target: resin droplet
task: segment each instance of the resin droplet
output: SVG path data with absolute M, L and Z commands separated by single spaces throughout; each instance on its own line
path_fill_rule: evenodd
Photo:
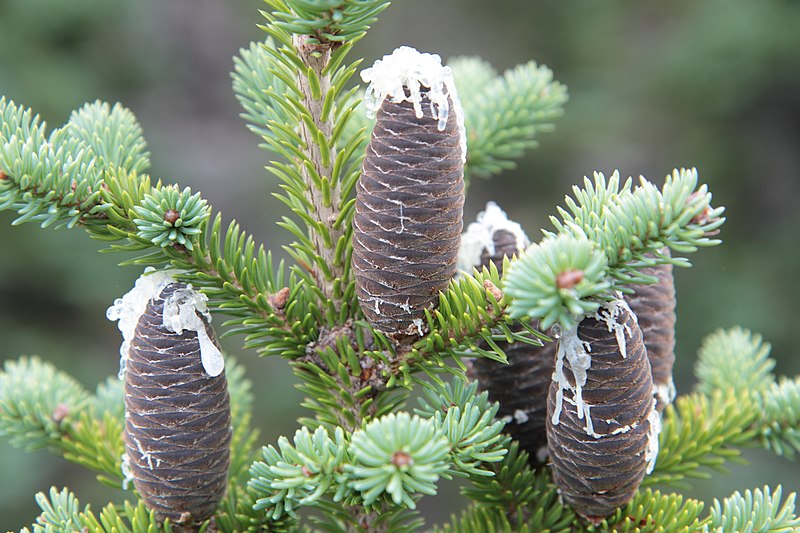
M 206 330 L 206 324 L 212 320 L 207 308 L 207 296 L 192 289 L 190 285 L 183 289 L 178 289 L 165 299 L 163 320 L 164 326 L 175 333 L 180 334 L 185 330 L 197 332 L 200 346 L 202 363 L 205 370 L 212 377 L 218 376 L 224 370 L 224 362 L 221 352 L 211 340 Z

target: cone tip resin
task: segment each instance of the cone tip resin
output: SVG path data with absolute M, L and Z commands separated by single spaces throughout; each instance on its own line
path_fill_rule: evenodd
M 180 334 L 185 330 L 197 332 L 200 345 L 203 367 L 210 376 L 218 376 L 224 368 L 224 361 L 220 350 L 210 338 L 207 332 L 206 323 L 211 323 L 211 316 L 207 307 L 207 296 L 194 290 L 191 285 L 186 285 L 171 293 L 165 302 L 163 314 L 163 323 L 170 331 Z M 124 377 L 127 358 L 138 321 L 150 301 L 158 296 L 167 285 L 177 282 L 173 276 L 175 271 L 157 271 L 149 266 L 135 283 L 134 288 L 120 298 L 116 299 L 113 305 L 108 308 L 106 315 L 109 320 L 118 321 L 118 327 L 124 337 L 120 349 L 120 380 Z
M 445 130 L 450 112 L 455 114 L 459 132 L 462 162 L 466 162 L 466 135 L 463 112 L 450 68 L 442 65 L 440 56 L 436 54 L 422 53 L 410 46 L 401 46 L 361 72 L 362 81 L 369 84 L 366 90 L 364 99 L 368 117 L 374 118 L 383 101 L 388 98 L 394 103 L 411 102 L 417 119 L 424 117 L 423 93 L 428 101 L 431 116 L 436 119 L 439 131 Z
M 547 395 L 553 370 L 555 343 L 548 343 L 538 346 L 522 342 L 508 342 L 499 340 L 495 341 L 507 356 L 508 364 L 501 364 L 488 358 L 478 357 L 469 365 L 468 376 L 478 381 L 480 389 L 488 391 L 490 400 L 499 402 L 498 418 L 507 424 L 505 430 L 528 452 L 533 462 L 541 463 L 546 455 L 546 437 Z M 529 245 L 529 240 L 521 225 L 509 219 L 505 212 L 494 202 L 489 201 L 462 235 L 459 256 L 459 269 L 469 274 L 474 268 L 489 267 L 492 263 L 502 275 L 504 258 L 518 254 Z M 489 350 L 493 349 L 484 341 L 479 341 L 479 347 Z M 515 331 L 524 331 L 524 326 L 514 326 Z M 531 326 L 538 327 L 534 321 Z
M 205 296 L 173 278 L 173 273 L 147 271 L 137 282 L 133 290 L 115 302 L 108 312 L 109 319 L 118 320 L 124 339 L 123 368 L 125 407 L 125 453 L 122 463 L 123 484 L 126 488 L 132 481 L 143 502 L 162 521 L 169 519 L 176 531 L 196 530 L 198 525 L 212 516 L 224 493 L 230 459 L 231 423 L 230 403 L 222 356 L 209 320 Z
M 503 255 L 510 257 L 525 250 L 530 244 L 529 238 L 520 224 L 509 219 L 506 213 L 497 203 L 491 201 L 486 204 L 485 209 L 478 214 L 475 221 L 469 224 L 466 231 L 462 235 L 458 263 L 459 269 L 470 273 L 474 267 L 487 266 L 489 261 L 493 261 L 500 270 L 502 266 Z

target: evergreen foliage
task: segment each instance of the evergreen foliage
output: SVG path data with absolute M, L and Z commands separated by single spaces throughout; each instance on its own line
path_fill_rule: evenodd
M 781 489 L 738 493 L 711 506 L 669 491 L 738 459 L 742 447 L 758 444 L 790 458 L 800 449 L 800 380 L 773 377 L 768 345 L 757 335 L 739 328 L 713 333 L 699 351 L 697 391 L 681 396 L 664 411 L 656 467 L 630 502 L 598 523 L 588 524 L 563 503 L 547 469 L 503 433 L 506 421 L 495 419 L 499 408 L 464 377 L 472 356 L 507 362 L 498 341 L 540 345 L 548 329 L 557 338 L 633 283 L 653 283 L 639 269 L 661 263 L 689 266 L 684 254 L 716 244 L 724 208 L 711 206 L 711 194 L 693 169 L 674 170 L 660 188 L 642 177 L 639 184 L 597 174 L 577 187 L 552 219 L 554 228 L 518 258 L 460 275 L 439 296 L 437 307 L 426 310 L 419 339 L 409 345 L 396 345 L 365 322 L 356 299 L 351 264 L 355 184 L 359 177 L 370 122 L 362 115 L 361 90 L 352 80 L 362 61 L 348 55 L 388 3 L 378 0 L 267 0 L 265 40 L 243 49 L 235 62 L 233 85 L 247 122 L 272 157 L 267 170 L 280 181 L 277 196 L 291 212 L 278 223 L 295 238 L 287 248 L 293 264 L 275 263 L 269 251 L 232 221 L 226 224 L 199 193 L 148 176 L 149 154 L 135 115 L 121 106 L 95 102 L 74 112 L 65 126 L 51 130 L 29 109 L 0 97 L 0 209 L 17 212 L 15 223 L 34 222 L 44 227 L 80 227 L 111 251 L 124 253 L 124 264 L 174 269 L 176 277 L 207 294 L 212 311 L 225 316 L 224 335 L 243 335 L 243 345 L 265 356 L 282 356 L 292 367 L 310 412 L 293 437 L 259 447 L 259 432 L 251 427 L 252 386 L 241 367 L 228 357 L 227 368 L 233 424 L 228 490 L 215 516 L 199 531 L 416 531 L 426 525 L 415 510 L 422 496 L 436 494 L 439 478 L 464 477 L 467 508 L 438 532 L 533 531 L 790 531 L 800 527 L 792 494 L 783 500 Z M 100 483 L 128 489 L 122 466 L 124 416 L 119 381 L 103 381 L 92 395 L 67 374 L 34 356 L 8 362 L 0 376 L 0 433 L 18 448 L 47 449 L 97 473 Z M 485 177 L 511 167 L 561 112 L 568 93 L 548 68 L 531 62 L 500 74 L 479 58 L 457 58 L 449 61 L 464 109 L 468 141 L 467 176 Z M 66 488 L 35 496 L 42 512 L 31 527 L 32 531 L 171 531 L 130 492 L 122 505 L 108 505 L 96 514 Z M 414 415 L 402 409 L 413 388 L 425 388 Z M 658 252 L 666 246 L 674 253 L 671 258 Z
M 763 414 L 762 439 L 764 445 L 778 454 L 793 458 L 795 453 L 800 451 L 800 430 L 797 425 L 800 420 L 800 382 L 798 378 L 790 379 L 782 377 L 779 382 L 771 384 L 769 388 L 759 397 L 761 410 Z
M 458 58 L 449 62 L 465 109 L 465 123 L 468 133 L 468 163 L 465 177 L 488 177 L 516 166 L 515 162 L 525 151 L 538 145 L 537 134 L 553 130 L 552 121 L 561 115 L 568 96 L 566 87 L 553 79 L 553 71 L 532 61 L 509 69 L 500 76 L 496 76 L 489 65 L 477 58 Z
M 32 450 L 59 445 L 77 413 L 88 403 L 89 395 L 72 377 L 58 371 L 51 365 L 36 357 L 30 358 L 24 357 L 16 361 L 7 361 L 4 366 L 4 371 L 0 376 L 0 434 L 9 438 L 9 442 L 14 446 Z M 41 386 L 30 387 L 31 380 Z
M 800 520 L 795 512 L 795 494 L 793 493 L 782 502 L 782 488 L 777 488 L 773 493 L 768 486 L 762 489 L 746 490 L 743 495 L 737 491 L 732 495 L 721 502 L 715 500 L 708 526 L 705 530 L 717 533 L 722 533 L 730 531 L 740 531 L 750 533 L 763 533 L 796 531 L 800 524 Z
M 711 208 L 711 194 L 705 185 L 698 185 L 697 170 L 676 169 L 667 177 L 661 190 L 642 177 L 639 186 L 633 188 L 630 178 L 622 185 L 616 172 L 607 181 L 603 173 L 595 173 L 594 181 L 584 178 L 584 188 L 573 187 L 575 198 L 566 197 L 567 208 L 558 208 L 560 218 L 550 217 L 558 233 L 546 232 L 546 237 L 510 267 L 505 282 L 506 291 L 514 298 L 508 311 L 514 318 L 526 316 L 542 320 L 542 328 L 558 323 L 565 330 L 571 329 L 582 317 L 597 311 L 601 301 L 611 299 L 615 290 L 630 291 L 623 286 L 629 283 L 651 283 L 656 280 L 637 272 L 638 268 L 668 262 L 681 266 L 690 266 L 689 260 L 682 257 L 666 257 L 658 252 L 665 246 L 678 253 L 690 253 L 703 246 L 717 245 L 721 241 L 710 238 L 725 221 L 721 215 L 725 208 Z M 562 286 L 558 273 L 575 272 L 580 274 L 578 283 L 568 287 Z
M 727 331 L 719 330 L 706 338 L 700 350 L 696 370 L 699 381 L 698 390 L 706 394 L 712 394 L 714 390 L 723 390 L 729 388 L 736 390 L 764 391 L 774 383 L 775 379 L 772 373 L 775 363 L 769 356 L 771 346 L 762 340 L 761 336 L 739 327 Z
M 142 218 L 132 219 L 138 230 L 138 236 L 162 247 L 179 244 L 189 250 L 193 250 L 192 237 L 200 234 L 202 230 L 199 226 L 207 219 L 210 214 L 205 202 L 199 194 L 191 195 L 191 189 L 187 188 L 180 192 L 174 185 L 160 188 L 156 188 L 149 194 L 145 195 L 141 206 L 135 208 L 136 214 Z

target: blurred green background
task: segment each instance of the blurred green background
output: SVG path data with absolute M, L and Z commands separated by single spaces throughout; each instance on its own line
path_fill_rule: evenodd
M 541 148 L 529 153 L 516 170 L 472 184 L 465 217 L 469 222 L 488 200 L 495 200 L 535 238 L 572 185 L 596 170 L 659 180 L 674 167 L 696 166 L 714 194 L 714 204 L 728 206 L 723 246 L 696 254 L 693 269 L 678 271 L 678 361 L 675 374 L 679 392 L 691 390 L 694 356 L 703 336 L 717 328 L 739 324 L 761 333 L 772 345 L 779 375 L 800 373 L 793 336 L 798 320 L 800 257 L 800 35 L 800 2 L 788 0 L 680 0 L 671 2 L 573 1 L 397 0 L 354 51 L 371 62 L 404 43 L 442 56 L 481 55 L 502 70 L 532 58 L 553 68 L 557 79 L 568 85 L 571 98 L 555 132 L 541 136 Z M 277 188 L 263 168 L 267 157 L 244 125 L 230 87 L 231 57 L 252 40 L 261 39 L 258 1 L 173 0 L 169 2 L 106 0 L 7 0 L 0 3 L 0 93 L 33 108 L 53 126 L 65 122 L 71 110 L 93 99 L 122 102 L 139 116 L 152 151 L 153 175 L 197 189 L 228 218 L 234 217 L 277 252 L 288 236 L 273 224 L 284 210 L 269 194 Z M 96 253 L 97 245 L 79 231 L 44 231 L 33 225 L 11 227 L 12 214 L 0 212 L 0 360 L 36 353 L 75 375 L 88 388 L 117 371 L 119 337 L 116 325 L 104 319 L 106 306 L 130 288 L 139 271 L 115 267 L 122 257 Z M 98 486 L 91 475 L 43 452 L 28 454 L 0 440 L 0 528 L 17 530 L 38 515 L 33 493 L 66 484 L 95 509 L 123 495 Z M 223 342 L 248 368 L 253 379 L 264 443 L 294 431 L 300 397 L 284 360 L 264 360 L 238 350 L 238 337 Z M 768 483 L 800 489 L 800 465 L 754 450 L 745 454 L 753 464 L 693 485 L 688 494 L 709 498 Z M 423 501 L 432 520 L 440 520 L 463 504 L 446 485 L 441 496 Z

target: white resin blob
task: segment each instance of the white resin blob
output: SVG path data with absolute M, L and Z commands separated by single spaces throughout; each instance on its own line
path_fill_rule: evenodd
M 466 161 L 466 134 L 464 124 L 464 115 L 450 68 L 442 65 L 440 56 L 435 54 L 421 53 L 412 47 L 401 46 L 392 53 L 375 62 L 372 67 L 364 69 L 361 73 L 362 80 L 368 84 L 364 98 L 368 116 L 374 118 L 383 101 L 388 97 L 392 103 L 408 102 L 412 103 L 417 118 L 422 118 L 426 111 L 422 105 L 423 87 L 427 90 L 426 96 L 430 102 L 428 113 L 438 121 L 437 128 L 444 131 L 450 111 L 456 114 L 462 152 L 462 161 Z
M 163 325 L 170 331 L 181 335 L 186 330 L 197 332 L 200 347 L 202 364 L 205 371 L 212 377 L 220 375 L 224 368 L 224 359 L 219 349 L 209 336 L 206 327 L 206 323 L 201 316 L 210 322 L 211 318 L 207 306 L 207 297 L 190 286 L 176 290 L 172 295 L 168 296 L 164 304 Z M 157 271 L 149 267 L 137 280 L 134 287 L 121 298 L 116 299 L 114 303 L 107 311 L 107 319 L 118 322 L 118 327 L 124 337 L 120 349 L 120 367 L 119 378 L 123 379 L 130 348 L 135 332 L 137 323 L 151 300 L 158 297 L 163 289 L 171 283 L 176 283 L 171 271 Z

